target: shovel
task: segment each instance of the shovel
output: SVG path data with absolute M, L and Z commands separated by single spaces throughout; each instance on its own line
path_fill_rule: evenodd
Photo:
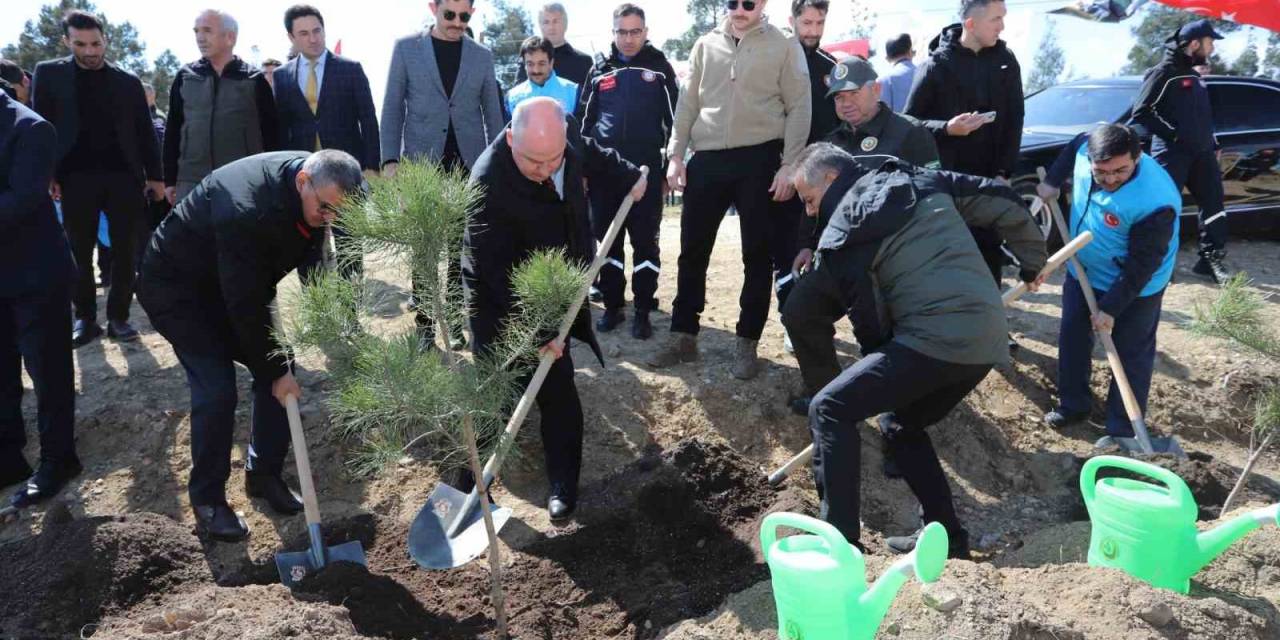
M 1136 437 L 1132 438 L 1105 436 L 1095 443 L 1095 448 L 1109 448 L 1115 445 L 1128 452 L 1139 452 L 1144 454 L 1167 453 L 1184 459 L 1188 456 L 1173 437 L 1150 437 L 1140 406 L 1131 388 L 1118 353 L 1110 334 L 1102 331 L 1094 331 L 1106 352 L 1109 364 Z M 1093 290 L 1083 267 L 1076 259 L 1071 258 L 1077 278 L 1091 314 L 1097 315 L 1098 307 Z M 1056 201 L 1045 202 L 1064 241 L 1069 238 L 1069 231 Z M 1044 180 L 1045 172 L 1042 166 L 1038 171 L 1040 179 Z
M 1064 246 L 1047 260 L 1039 275 L 1044 277 L 1054 272 L 1092 240 L 1092 233 L 1087 231 Z M 813 445 L 811 444 L 806 448 L 768 476 L 768 481 L 771 486 L 776 486 L 780 484 L 792 473 L 798 468 L 808 463 L 813 456 Z M 1005 292 L 1002 296 L 1002 305 L 1007 306 L 1030 290 L 1027 283 L 1020 283 Z
M 422 567 L 428 569 L 447 569 L 462 566 L 478 556 L 488 548 L 489 540 L 480 506 L 480 491 L 489 486 L 497 475 L 507 448 L 513 443 L 555 359 L 550 352 L 543 354 L 533 376 L 507 424 L 498 448 L 487 461 L 471 492 L 466 494 L 445 483 L 439 483 L 428 497 L 427 502 L 417 515 L 410 528 L 408 543 L 411 558 Z M 564 342 L 589 292 L 590 287 L 607 258 L 607 253 L 617 237 L 634 202 L 629 194 L 622 203 L 597 251 L 582 288 L 560 325 L 556 340 Z M 495 534 L 511 516 L 511 510 L 488 504 Z M 648 175 L 648 168 L 641 166 L 642 180 Z
M 291 395 L 286 398 L 286 408 L 303 497 L 311 547 L 306 551 L 276 553 L 275 560 L 279 574 L 284 585 L 292 589 L 307 576 L 319 570 L 329 563 L 343 561 L 368 566 L 360 541 L 352 541 L 329 547 L 325 547 L 321 532 L 321 519 L 310 466 L 306 442 L 302 427 L 296 398 Z

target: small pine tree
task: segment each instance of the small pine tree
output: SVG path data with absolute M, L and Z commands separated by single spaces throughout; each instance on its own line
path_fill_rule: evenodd
M 375 302 L 361 283 L 338 276 L 332 269 L 304 285 L 286 316 L 280 342 L 296 352 L 324 352 L 335 391 L 327 398 L 334 429 L 357 444 L 348 462 L 354 473 L 373 474 L 409 455 L 444 467 L 469 466 L 477 480 L 482 477 L 480 459 L 512 444 L 502 439 L 502 431 L 519 391 L 519 381 L 537 361 L 537 352 L 548 332 L 555 332 L 576 297 L 585 293 L 586 271 L 568 261 L 562 251 L 551 250 L 536 254 L 512 271 L 512 286 L 517 301 L 516 312 L 506 321 L 494 349 L 469 361 L 454 353 L 446 338 L 443 349 L 422 343 L 414 329 L 398 335 L 376 335 L 364 329 L 360 314 Z M 402 162 L 394 178 L 373 180 L 366 194 L 347 199 L 336 223 L 371 254 L 386 258 L 419 277 L 413 305 L 439 323 L 441 337 L 468 315 L 461 283 L 449 276 L 448 259 L 460 249 L 468 222 L 483 194 L 459 172 L 449 172 L 435 163 Z M 499 548 L 485 496 L 481 509 L 490 538 L 489 552 L 498 637 L 506 635 Z

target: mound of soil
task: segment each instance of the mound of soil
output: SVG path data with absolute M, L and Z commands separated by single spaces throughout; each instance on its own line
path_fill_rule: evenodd
M 1199 520 L 1204 521 L 1214 520 L 1220 516 L 1222 506 L 1239 476 L 1241 469 L 1221 461 L 1205 453 L 1190 452 L 1187 459 L 1179 459 L 1170 454 L 1158 454 L 1147 456 L 1136 454 L 1132 456 L 1171 470 L 1185 482 L 1196 500 L 1199 508 Z M 1269 503 L 1280 501 L 1280 484 L 1264 476 L 1253 474 L 1237 498 L 1236 505 L 1250 502 Z M 1098 477 L 1123 476 L 1151 480 L 1121 471 L 1104 469 Z
M 504 550 L 503 576 L 512 635 L 521 638 L 648 638 L 681 619 L 706 614 L 730 595 L 762 580 L 767 573 L 759 558 L 757 522 L 765 513 L 780 509 L 808 511 L 812 508 L 798 492 L 770 490 L 758 467 L 720 444 L 691 439 L 664 453 L 653 451 L 582 495 L 577 522 L 515 550 Z M 298 589 L 349 608 L 353 624 L 360 633 L 390 637 L 475 638 L 492 628 L 488 565 L 481 559 L 455 571 L 427 572 L 408 565 L 404 545 L 406 526 L 395 525 L 367 549 L 369 570 L 353 565 L 335 564 L 304 582 Z
M 357 635 L 346 609 L 321 602 L 308 602 L 295 599 L 285 587 L 278 584 L 271 586 L 256 585 L 240 588 L 208 586 L 191 592 L 170 597 L 151 607 L 140 607 L 123 616 L 106 619 L 98 626 L 95 637 L 125 640 L 276 640 L 280 638 L 322 638 L 326 640 L 355 640 L 366 637 Z
M 97 517 L 74 520 L 46 517 L 45 530 L 37 537 L 25 538 L 0 547 L 0 636 L 49 635 L 79 635 L 105 615 L 128 608 L 155 594 L 170 593 L 211 583 L 212 579 L 198 540 L 189 529 L 162 515 L 144 513 L 117 517 Z

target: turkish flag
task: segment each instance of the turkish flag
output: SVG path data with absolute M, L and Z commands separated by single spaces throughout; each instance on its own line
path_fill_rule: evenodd
M 1275 0 L 1156 0 L 1163 4 L 1195 13 L 1210 18 L 1257 26 L 1273 31 L 1280 31 L 1280 4 Z

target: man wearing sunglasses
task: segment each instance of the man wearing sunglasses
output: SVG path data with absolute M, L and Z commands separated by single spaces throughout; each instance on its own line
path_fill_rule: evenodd
M 464 34 L 475 14 L 472 0 L 440 0 L 428 4 L 436 21 L 428 31 L 401 38 L 394 46 L 381 114 L 382 124 L 380 131 L 383 174 L 392 177 L 401 157 L 436 161 L 449 169 L 469 171 L 489 142 L 503 130 L 504 120 L 492 53 Z M 423 345 L 434 344 L 435 324 L 425 313 L 419 312 L 415 319 Z M 447 338 L 460 348 L 464 344 L 460 326 Z M 457 261 L 450 261 L 450 272 L 461 274 Z
M 1091 407 L 1090 376 L 1093 331 L 1104 331 L 1112 335 L 1125 372 L 1144 414 L 1152 376 L 1163 293 L 1170 280 L 1176 259 L 1181 201 L 1180 189 L 1159 162 L 1141 151 L 1139 134 L 1127 127 L 1108 124 L 1080 136 L 1059 155 L 1038 191 L 1043 198 L 1057 199 L 1058 189 L 1070 181 L 1072 192 L 1072 209 L 1067 223 L 1073 236 L 1091 230 L 1095 239 L 1075 256 L 1079 264 L 1083 266 L 1098 303 L 1099 314 L 1091 315 L 1073 265 L 1069 265 L 1063 292 L 1058 368 L 1059 405 L 1045 416 L 1046 424 L 1059 429 L 1089 420 Z M 1105 425 L 1109 436 L 1133 437 L 1132 427 L 1117 388 L 1113 384 L 1108 395 Z
M 684 192 L 676 295 L 668 342 L 648 359 L 649 366 L 660 368 L 698 359 L 697 335 L 705 302 L 707 270 L 719 225 L 730 205 L 736 207 L 741 231 L 744 278 L 732 375 L 740 379 L 752 379 L 758 372 L 757 345 L 767 319 L 772 290 L 772 246 L 771 201 L 783 202 L 792 198 L 791 167 L 810 134 L 812 99 L 805 56 L 799 42 L 763 20 L 766 0 L 727 0 L 728 18 L 693 44 L 687 89 L 679 98 L 669 152 L 668 182 L 671 189 Z M 686 166 L 686 153 L 693 153 Z
M 364 185 L 360 162 L 338 149 L 310 153 L 295 151 L 260 154 L 236 161 L 214 171 L 170 212 L 152 236 L 142 262 L 137 296 L 156 330 L 170 342 L 188 377 L 191 393 L 191 443 L 193 464 L 188 490 L 199 532 L 217 540 L 234 541 L 247 537 L 249 528 L 228 504 L 226 492 L 238 399 L 235 362 L 246 366 L 253 377 L 252 429 L 245 478 L 247 496 L 264 498 L 275 513 L 298 514 L 304 507 L 281 476 L 290 438 L 283 401 L 290 395 L 301 398 L 302 392 L 272 331 L 272 313 L 277 283 L 316 250 L 346 197 Z

